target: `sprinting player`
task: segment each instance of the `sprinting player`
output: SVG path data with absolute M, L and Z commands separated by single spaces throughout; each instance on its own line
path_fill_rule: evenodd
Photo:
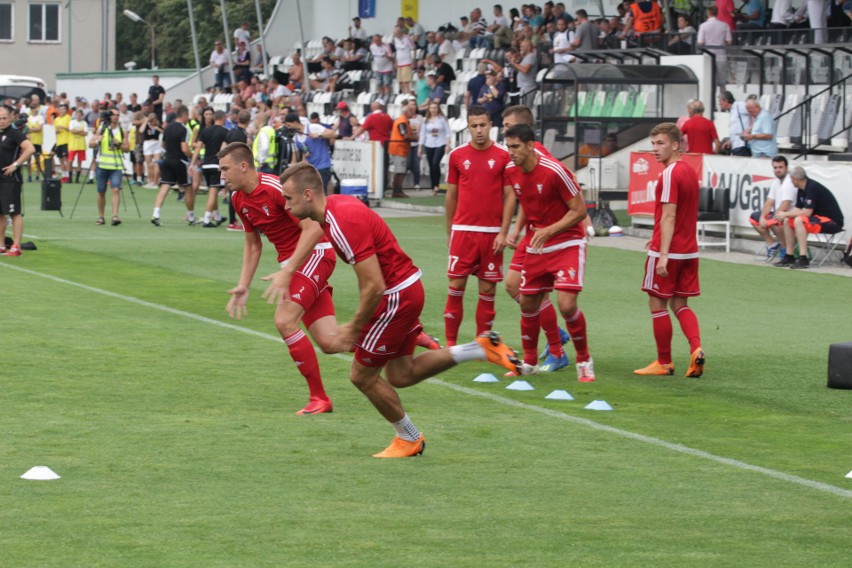
M 185 203 L 187 210 L 187 220 L 190 226 L 195 224 L 194 208 L 195 194 L 192 190 L 187 174 L 187 159 L 193 155 L 189 145 L 192 131 L 186 126 L 189 114 L 188 107 L 181 105 L 176 108 L 176 120 L 167 126 L 163 134 L 164 157 L 160 169 L 159 193 L 156 197 L 151 222 L 155 226 L 161 226 L 160 215 L 162 206 L 171 187 L 175 185 L 186 190 Z
M 522 344 L 524 353 L 524 375 L 534 371 L 538 358 L 538 337 L 540 329 L 540 314 L 542 302 L 554 288 L 557 292 L 557 301 L 576 350 L 578 380 L 582 382 L 595 382 L 594 364 L 588 349 L 585 316 L 578 307 L 577 298 L 583 288 L 585 271 L 586 241 L 583 220 L 586 216 L 586 207 L 579 187 L 571 174 L 560 163 L 541 156 L 535 151 L 535 133 L 529 125 L 519 124 L 506 130 L 504 138 L 514 166 L 507 168 L 506 175 L 525 213 L 529 236 L 521 269 L 520 295 Z
M 696 172 L 680 158 L 681 134 L 674 123 L 661 123 L 651 130 L 651 143 L 655 159 L 666 167 L 657 180 L 655 194 L 655 220 L 652 238 L 646 245 L 648 256 L 642 290 L 648 293 L 654 334 L 657 346 L 657 360 L 646 367 L 633 372 L 638 375 L 672 375 L 675 371 L 671 356 L 672 326 L 668 309 L 674 312 L 689 343 L 690 364 L 685 376 L 696 378 L 702 376 L 705 359 L 697 317 L 688 305 L 688 297 L 700 295 L 698 268 L 698 247 L 696 234 L 699 192 L 699 182 Z
M 476 313 L 477 336 L 491 329 L 495 316 L 495 298 L 496 286 L 503 278 L 503 252 L 514 209 L 514 201 L 511 190 L 504 182 L 504 171 L 510 157 L 505 147 L 490 140 L 492 124 L 487 109 L 474 105 L 468 112 L 467 118 L 470 141 L 452 150 L 449 155 L 447 180 L 448 186 L 445 203 L 447 232 L 449 244 L 448 270 L 449 290 L 444 314 L 446 343 L 449 347 L 456 344 L 464 310 L 463 299 L 468 277 L 474 274 L 479 280 L 479 297 Z
M 419 319 L 424 303 L 424 291 L 420 280 L 421 272 L 401 248 L 384 220 L 355 197 L 347 195 L 324 195 L 321 177 L 314 167 L 302 162 L 288 168 L 282 175 L 284 197 L 294 216 L 319 222 L 340 258 L 353 265 L 359 283 L 360 299 L 352 320 L 338 327 L 333 350 L 343 352 L 355 347 L 350 379 L 386 420 L 392 424 L 397 434 L 392 443 L 373 457 L 398 458 L 420 455 L 425 447 L 425 438 L 407 415 L 395 389 L 410 386 L 467 360 L 487 360 L 511 370 L 517 370 L 519 363 L 513 350 L 502 343 L 496 333 L 488 332 L 471 343 L 425 352 L 413 357 L 416 340 L 422 329 Z
M 247 313 L 246 305 L 250 285 L 261 257 L 263 233 L 276 249 L 281 270 L 272 277 L 272 282 L 263 296 L 276 303 L 275 324 L 299 371 L 305 377 L 309 390 L 309 403 L 296 414 L 306 415 L 332 412 L 332 403 L 325 391 L 314 346 L 299 326 L 300 320 L 323 351 L 330 352 L 332 338 L 337 326 L 331 294 L 327 281 L 335 268 L 335 256 L 318 223 L 309 219 L 299 220 L 289 214 L 281 192 L 281 185 L 278 176 L 257 172 L 251 147 L 244 143 L 231 143 L 218 152 L 219 168 L 229 190 L 245 231 L 245 243 L 239 284 L 228 291 L 231 296 L 226 308 L 230 316 L 239 319 Z M 282 286 L 289 291 L 287 301 L 278 301 L 283 294 Z M 305 262 L 290 262 L 294 255 L 304 256 Z
M 538 372 L 553 372 L 565 367 L 570 363 L 563 347 L 570 338 L 568 333 L 558 327 L 557 315 L 549 296 L 544 296 L 539 312 L 539 320 L 547 342 L 547 347 L 540 357 L 543 361 L 539 365 Z M 520 207 L 514 228 L 508 233 L 507 244 L 514 252 L 505 276 L 504 285 L 506 291 L 512 299 L 519 303 L 521 299 L 520 289 L 521 272 L 532 231 L 526 226 L 524 208 Z M 514 105 L 503 110 L 503 132 L 517 124 L 526 124 L 532 127 L 534 123 L 533 115 L 529 108 L 523 105 Z M 534 149 L 539 156 L 553 161 L 557 161 L 541 143 L 536 140 Z M 523 228 L 525 233 L 519 243 L 520 232 Z

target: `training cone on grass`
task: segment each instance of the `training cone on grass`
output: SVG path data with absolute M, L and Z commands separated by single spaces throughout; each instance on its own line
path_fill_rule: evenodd
M 549 394 L 544 398 L 554 400 L 565 400 L 567 401 L 574 400 L 574 397 L 564 390 L 555 390 Z
M 488 373 L 483 373 L 474 378 L 472 382 L 485 383 L 490 383 L 499 382 L 499 379 L 495 375 Z
M 506 389 L 510 390 L 521 391 L 531 391 L 536 389 L 528 382 L 521 380 L 517 380 L 508 385 Z
M 851 471 L 844 477 L 851 479 L 852 479 L 852 471 Z
M 60 476 L 46 466 L 34 466 L 21 476 L 22 479 L 33 480 L 51 480 L 60 479 Z
M 593 410 L 608 411 L 614 409 L 606 401 L 602 400 L 595 400 L 587 405 L 584 409 Z

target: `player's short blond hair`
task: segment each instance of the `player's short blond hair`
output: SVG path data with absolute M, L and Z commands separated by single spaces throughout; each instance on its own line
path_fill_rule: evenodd
M 283 186 L 286 182 L 290 181 L 295 191 L 301 192 L 309 188 L 324 194 L 322 178 L 316 168 L 307 162 L 299 162 L 288 167 L 280 176 L 280 181 Z
M 247 163 L 254 169 L 254 156 L 251 147 L 244 143 L 240 142 L 233 142 L 224 147 L 218 152 L 217 157 L 220 159 L 230 155 L 235 163 Z
M 676 124 L 668 122 L 659 124 L 653 128 L 650 134 L 651 138 L 658 135 L 665 135 L 669 138 L 671 142 L 680 144 L 682 140 L 682 135 Z

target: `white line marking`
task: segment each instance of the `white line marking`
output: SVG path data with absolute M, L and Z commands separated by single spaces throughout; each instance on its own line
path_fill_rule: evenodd
M 852 490 L 847 490 L 831 485 L 710 453 L 653 437 L 628 431 L 550 409 L 532 405 L 493 394 L 450 383 L 436 378 L 429 378 L 428 383 L 448 388 L 468 395 L 480 397 L 503 405 L 537 412 L 547 416 L 670 450 L 687 455 L 712 461 L 742 470 L 755 472 L 773 478 L 842 497 L 852 498 Z M 5 263 L 0 263 L 0 267 L 11 269 L 102 295 L 160 311 L 277 342 L 283 341 L 280 337 L 212 319 L 207 317 L 87 285 Z M 342 354 L 337 354 L 333 356 L 350 362 L 352 357 Z

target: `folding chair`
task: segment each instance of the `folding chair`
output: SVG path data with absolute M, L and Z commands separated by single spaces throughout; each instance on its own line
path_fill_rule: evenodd
M 845 242 L 844 238 L 846 231 L 841 229 L 838 233 L 818 233 L 815 235 L 821 246 L 819 250 L 814 252 L 812 261 L 815 266 L 821 266 L 835 253 L 842 253 L 842 249 L 838 250 L 838 247 L 842 246 Z

